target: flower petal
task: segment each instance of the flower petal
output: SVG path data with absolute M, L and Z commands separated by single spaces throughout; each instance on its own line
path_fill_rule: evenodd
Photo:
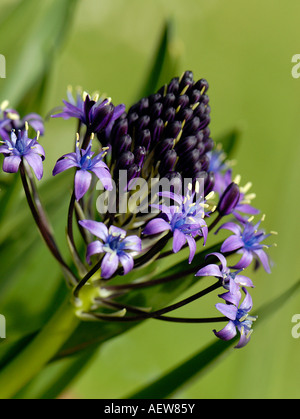
M 78 201 L 85 195 L 89 188 L 91 183 L 92 177 L 91 173 L 85 170 L 79 170 L 76 172 L 75 179 L 75 196 L 77 201 Z
M 102 278 L 107 279 L 111 277 L 116 271 L 118 267 L 119 259 L 116 253 L 112 253 L 108 252 L 104 257 L 101 266 L 101 274 Z
M 237 312 L 238 311 L 237 307 L 231 304 L 229 305 L 221 303 L 217 303 L 215 306 L 219 311 L 229 319 L 232 320 L 236 320 Z
M 170 230 L 171 228 L 170 224 L 161 218 L 157 218 L 155 219 L 154 219 L 149 222 L 148 223 L 143 231 L 143 234 L 150 235 L 161 233 L 167 230 Z
M 95 241 L 89 244 L 88 244 L 87 248 L 87 252 L 86 257 L 87 263 L 91 264 L 90 263 L 91 256 L 96 255 L 94 254 L 99 254 L 103 252 L 103 244 L 99 241 Z
M 38 180 L 41 180 L 43 176 L 43 164 L 42 159 L 39 155 L 34 152 L 28 152 L 24 157 L 28 164 L 30 165 Z
M 260 250 L 256 250 L 253 252 L 257 255 L 261 262 L 264 268 L 267 273 L 271 273 L 271 269 L 269 263 L 268 257 L 266 253 L 265 253 L 263 249 L 258 249 Z
M 241 248 L 244 246 L 244 243 L 242 239 L 241 238 L 234 235 L 233 235 L 229 237 L 223 242 L 223 243 L 221 247 L 221 252 L 224 253 L 231 252 Z
M 125 275 L 133 269 L 134 265 L 134 261 L 131 255 L 126 253 L 125 253 L 120 256 L 119 255 L 119 259 L 124 269 L 124 275 Z
M 246 250 L 243 250 L 243 254 L 240 260 L 237 264 L 233 266 L 233 268 L 238 269 L 243 269 L 248 267 L 251 263 L 253 259 L 253 257 L 252 253 Z
M 221 330 L 218 332 L 215 330 L 213 331 L 217 337 L 223 340 L 228 341 L 232 339 L 236 336 L 237 333 L 236 328 L 233 322 L 231 321 L 229 321 L 227 325 Z
M 79 221 L 79 223 L 82 227 L 86 229 L 92 234 L 97 237 L 98 237 L 104 241 L 105 242 L 107 238 L 108 234 L 108 230 L 105 224 L 104 223 L 90 220 L 82 220 L 84 221 Z
M 186 235 L 179 230 L 180 229 L 175 229 L 173 237 L 173 252 L 176 253 L 181 250 L 181 249 L 184 245 L 186 242 Z
M 210 264 L 202 268 L 197 272 L 196 276 L 210 276 L 219 277 L 223 277 L 223 275 L 218 265 L 212 264 Z
M 78 167 L 78 164 L 73 161 L 74 160 L 66 159 L 60 159 L 62 160 L 58 160 L 53 170 L 53 176 L 55 176 L 60 173 L 73 167 Z
M 3 171 L 7 173 L 16 173 L 18 172 L 21 161 L 21 158 L 18 156 L 7 156 L 9 157 L 5 157 L 3 163 Z
M 142 249 L 142 244 L 141 240 L 138 236 L 134 235 L 126 237 L 123 241 L 123 243 L 127 249 L 140 252 Z
M 91 169 L 91 170 L 99 179 L 102 183 L 104 188 L 109 191 L 113 190 L 113 187 L 111 175 L 108 169 L 104 167 L 98 167 L 96 166 Z
M 221 226 L 218 228 L 217 232 L 222 229 L 226 229 L 231 231 L 237 235 L 239 235 L 241 234 L 241 230 L 240 226 L 233 222 L 229 222 L 225 223 Z
M 191 236 L 187 235 L 186 234 L 186 239 L 188 243 L 190 251 L 189 258 L 189 264 L 191 263 L 195 255 L 197 246 L 196 245 L 196 241 Z

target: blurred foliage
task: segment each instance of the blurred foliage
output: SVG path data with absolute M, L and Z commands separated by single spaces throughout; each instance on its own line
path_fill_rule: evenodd
M 46 115 L 49 110 L 61 104 L 67 85 L 82 85 L 86 91 L 104 90 L 117 103 L 122 102 L 130 106 L 137 96 L 187 69 L 192 70 L 196 78 L 205 77 L 209 80 L 212 112 L 211 130 L 214 138 L 225 143 L 233 136 L 232 129 L 241 134 L 241 142 L 234 156 L 237 162 L 233 172 L 242 174 L 242 183 L 253 181 L 253 191 L 258 195 L 255 204 L 266 214 L 265 229 L 279 231 L 278 246 L 270 251 L 275 262 L 272 275 L 268 277 L 262 270 L 252 274 L 256 287 L 252 295 L 256 308 L 282 293 L 295 282 L 299 274 L 299 223 L 297 219 L 299 176 L 300 155 L 298 126 L 300 107 L 300 82 L 291 77 L 291 57 L 298 51 L 300 3 L 292 0 L 283 16 L 281 3 L 273 0 L 255 1 L 246 4 L 235 0 L 207 2 L 203 0 L 155 0 L 140 2 L 136 0 L 115 0 L 111 2 L 88 0 L 79 2 L 77 11 L 75 1 L 59 0 L 27 0 L 17 2 L 3 2 L 0 23 L 1 54 L 7 57 L 7 79 L 0 81 L 1 100 L 8 98 L 14 106 L 20 105 L 22 112 L 39 111 Z M 25 395 L 35 394 L 39 397 L 55 397 L 75 375 L 76 370 L 94 355 L 89 368 L 70 389 L 72 395 L 84 398 L 117 398 L 133 392 L 170 370 L 184 358 L 188 358 L 212 341 L 211 325 L 179 325 L 148 321 L 104 345 L 99 353 L 94 349 L 81 356 L 72 357 L 66 362 L 58 361 L 48 368 L 47 380 L 41 377 L 25 390 Z M 16 182 L 15 188 L 4 188 L 13 181 L 8 176 L 1 176 L 0 208 L 1 226 L 0 249 L 1 264 L 0 283 L 0 312 L 6 315 L 13 348 L 8 344 L 8 351 L 0 346 L 1 359 L 19 349 L 14 343 L 21 335 L 35 333 L 49 316 L 49 301 L 58 305 L 66 291 L 57 266 L 40 242 L 37 232 L 31 228 L 30 216 Z M 206 375 L 176 395 L 185 398 L 253 398 L 276 398 L 299 397 L 299 341 L 291 336 L 291 317 L 300 310 L 299 295 L 276 314 L 266 319 L 253 335 L 250 346 L 234 352 Z M 46 174 L 41 193 L 57 234 L 59 243 L 64 247 L 66 203 L 63 199 L 71 178 L 62 175 L 60 182 L 49 182 L 56 158 L 69 150 L 73 142 L 75 125 L 53 119 L 46 124 L 46 136 L 43 142 L 47 153 Z M 213 297 L 179 310 L 182 316 L 216 315 Z M 59 376 L 61 381 L 53 394 L 53 385 Z M 198 290 L 196 284 L 188 293 Z M 69 26 L 74 13 L 75 23 Z M 155 60 L 162 53 L 164 60 Z

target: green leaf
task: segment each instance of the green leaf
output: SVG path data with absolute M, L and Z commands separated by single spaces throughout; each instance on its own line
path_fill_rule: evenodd
M 147 96 L 153 93 L 163 85 L 169 82 L 170 79 L 178 75 L 177 73 L 179 65 L 179 59 L 181 54 L 181 50 L 178 43 L 175 39 L 174 32 L 174 23 L 169 19 L 165 24 L 158 46 L 156 53 L 152 59 L 149 74 L 138 98 Z
M 226 342 L 218 340 L 214 342 L 183 363 L 152 383 L 136 393 L 126 398 L 133 399 L 157 399 L 168 398 L 195 380 L 200 378 L 209 366 L 215 366 L 217 361 L 224 355 L 229 355 L 233 349 L 233 345 L 238 341 L 238 336 L 234 339 Z M 260 324 L 267 318 L 276 312 L 293 296 L 300 290 L 300 281 L 298 281 L 284 293 L 269 303 L 265 305 L 258 310 L 259 320 L 256 325 L 256 327 Z
M 2 40 L 7 40 L 7 46 L 3 45 L 3 50 L 9 58 L 7 61 L 7 72 L 8 76 L 1 90 L 1 96 L 9 100 L 13 107 L 17 104 L 30 93 L 37 83 L 41 83 L 50 66 L 52 66 L 53 55 L 59 48 L 65 38 L 69 28 L 69 24 L 72 18 L 77 0 L 46 0 L 42 2 L 35 0 L 23 0 L 17 10 L 18 13 L 9 15 L 0 32 L 0 36 Z M 26 22 L 22 36 L 14 46 L 14 48 L 10 45 L 12 32 L 11 28 L 16 27 L 21 28 L 18 25 L 20 21 Z M 19 35 L 20 31 L 16 31 Z

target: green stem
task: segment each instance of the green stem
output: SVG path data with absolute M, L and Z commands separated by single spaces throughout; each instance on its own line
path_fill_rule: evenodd
M 78 325 L 80 321 L 75 315 L 74 308 L 68 300 L 63 303 L 46 325 L 27 347 L 8 364 L 0 373 L 0 399 L 10 399 L 37 375 L 43 368 L 57 353 L 74 331 Z

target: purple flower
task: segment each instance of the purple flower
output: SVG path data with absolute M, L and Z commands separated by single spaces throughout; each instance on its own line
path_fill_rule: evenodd
M 261 221 L 254 225 L 247 221 L 242 227 L 236 223 L 230 222 L 224 224 L 218 229 L 226 229 L 231 231 L 235 234 L 227 238 L 221 246 L 221 252 L 225 253 L 237 251 L 237 252 L 242 254 L 240 261 L 233 267 L 237 269 L 242 269 L 249 266 L 254 258 L 262 263 L 264 268 L 267 273 L 271 273 L 268 257 L 263 249 L 270 246 L 262 244 L 261 242 L 271 235 L 269 234 L 265 234 L 264 230 L 258 229 L 261 222 Z
M 26 122 L 30 126 L 37 132 L 41 135 L 44 135 L 44 131 L 45 131 L 44 127 L 43 118 L 39 115 L 35 113 L 31 113 L 27 115 L 22 119 L 19 114 L 16 110 L 12 109 L 3 109 L 2 105 L 2 114 L 0 122 L 0 135 L 4 140 L 9 140 L 11 131 L 13 130 L 20 131 L 18 130 L 24 131 L 26 128 Z
M 126 231 L 114 226 L 110 226 L 109 230 L 104 223 L 87 220 L 83 221 L 79 221 L 79 224 L 93 234 L 101 239 L 101 241 L 97 240 L 89 244 L 87 250 L 87 260 L 89 264 L 91 256 L 97 254 L 105 253 L 101 265 L 101 274 L 102 278 L 107 279 L 111 277 L 116 271 L 120 262 L 123 267 L 125 275 L 132 270 L 134 266 L 134 261 L 130 251 L 139 252 L 142 250 L 141 239 L 135 235 L 126 237 Z
M 102 160 L 106 151 L 103 151 L 92 159 L 94 152 L 91 151 L 92 144 L 91 142 L 86 150 L 80 148 L 79 142 L 77 139 L 76 146 L 76 152 L 70 153 L 63 156 L 57 161 L 53 171 L 53 176 L 58 174 L 73 167 L 78 168 L 75 177 L 75 197 L 78 202 L 87 192 L 90 186 L 92 178 L 91 171 L 100 179 L 105 189 L 109 190 L 113 189 L 111 176 L 107 165 Z
M 0 153 L 4 155 L 3 167 L 3 171 L 9 173 L 17 173 L 21 162 L 24 158 L 33 170 L 38 180 L 41 180 L 43 173 L 43 166 L 42 162 L 45 158 L 45 153 L 43 147 L 38 143 L 37 139 L 32 139 L 28 138 L 28 125 L 23 133 L 20 129 L 17 134 L 12 130 L 10 138 L 1 142 L 3 145 L 0 146 Z
M 205 245 L 207 239 L 208 229 L 204 219 L 205 214 L 202 196 L 194 202 L 195 193 L 187 194 L 186 197 L 170 192 L 163 192 L 158 195 L 174 200 L 178 205 L 173 206 L 159 205 L 152 205 L 162 211 L 162 213 L 166 216 L 167 220 L 161 217 L 151 220 L 146 226 L 142 234 L 152 235 L 164 232 L 168 230 L 173 232 L 173 252 L 178 253 L 187 241 L 190 249 L 189 262 L 190 264 L 194 257 L 196 250 L 196 244 L 195 237 L 198 235 L 203 236 Z
M 227 266 L 227 262 L 225 257 L 220 253 L 217 252 L 206 255 L 206 259 L 210 256 L 214 256 L 218 258 L 222 265 L 210 264 L 202 268 L 197 272 L 195 276 L 213 276 L 218 278 L 222 278 L 223 287 L 229 291 L 219 296 L 228 302 L 238 304 L 241 297 L 240 290 L 240 286 L 249 287 L 254 287 L 251 279 L 246 276 L 239 274 L 243 269 L 232 272 Z
M 62 112 L 51 117 L 61 117 L 65 119 L 68 119 L 73 117 L 79 119 L 82 123 L 86 125 L 90 133 L 98 133 L 107 127 L 110 123 L 118 118 L 125 110 L 125 105 L 118 105 L 115 108 L 110 99 L 100 100 L 96 96 L 94 101 L 88 94 L 84 93 L 83 96 L 77 93 L 76 101 L 69 90 L 68 93 L 68 98 L 69 102 L 64 100 L 63 102 L 65 106 Z
M 249 341 L 253 330 L 251 329 L 253 321 L 254 321 L 258 318 L 248 314 L 251 310 L 253 305 L 252 303 L 252 299 L 250 295 L 244 287 L 243 290 L 246 293 L 245 298 L 238 308 L 238 306 L 233 304 L 226 304 L 220 303 L 216 304 L 216 308 L 224 315 L 229 319 L 228 323 L 222 330 L 218 331 L 214 330 L 215 335 L 221 339 L 227 341 L 232 339 L 237 335 L 237 329 L 240 333 L 240 338 L 239 342 L 234 348 L 240 348 L 246 345 Z

